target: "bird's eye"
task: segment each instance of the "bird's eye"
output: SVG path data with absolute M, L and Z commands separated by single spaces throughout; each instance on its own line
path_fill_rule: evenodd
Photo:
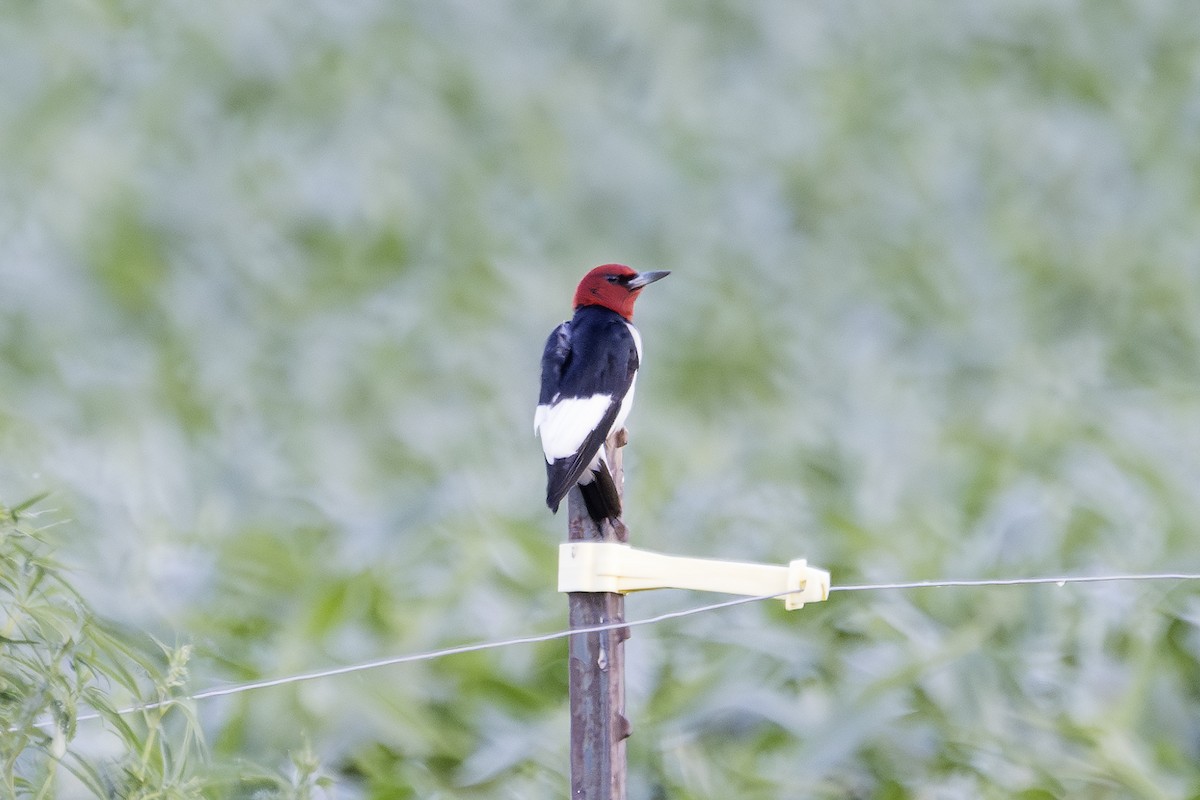
M 616 283 L 619 281 L 619 277 L 616 275 L 608 275 L 604 277 L 608 282 L 612 283 Z

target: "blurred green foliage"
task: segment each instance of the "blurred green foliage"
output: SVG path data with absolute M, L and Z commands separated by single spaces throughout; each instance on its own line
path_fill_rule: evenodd
M 1200 504 L 1200 18 L 1188 2 L 632 3 L 216 3 L 10 0 L 0 8 L 0 479 L 9 499 L 51 490 L 68 516 L 59 592 L 130 629 L 191 647 L 188 689 L 562 627 L 566 604 L 552 589 L 561 524 L 540 506 L 542 470 L 530 427 L 540 349 L 584 270 L 606 260 L 674 271 L 638 304 L 647 355 L 626 459 L 633 540 L 666 552 L 779 561 L 801 556 L 832 570 L 835 582 L 1196 568 Z M 1200 797 L 1200 606 L 1186 584 L 844 594 L 790 617 L 774 605 L 733 609 L 639 630 L 629 645 L 631 797 Z M 566 787 L 565 646 L 559 641 L 204 700 L 188 725 L 162 730 L 189 770 L 160 773 L 210 796 L 557 797 Z M 630 598 L 635 618 L 692 602 L 667 594 Z
M 0 780 L 5 798 L 33 798 L 81 796 L 136 798 L 200 798 L 205 755 L 198 724 L 186 703 L 175 702 L 174 695 L 187 678 L 188 647 L 156 650 L 131 644 L 138 637 L 102 623 L 71 586 L 62 566 L 53 560 L 45 528 L 36 527 L 35 499 L 11 508 L 0 506 L 0 608 L 4 608 L 0 636 L 0 750 Z M 127 716 L 117 712 L 121 704 L 155 702 L 159 705 Z M 76 721 L 80 714 L 99 715 L 99 720 Z

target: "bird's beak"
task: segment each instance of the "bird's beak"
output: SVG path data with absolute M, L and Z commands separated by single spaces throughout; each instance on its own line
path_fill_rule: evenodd
M 668 271 L 651 271 L 639 273 L 626 284 L 629 289 L 639 289 L 665 277 L 671 273 Z

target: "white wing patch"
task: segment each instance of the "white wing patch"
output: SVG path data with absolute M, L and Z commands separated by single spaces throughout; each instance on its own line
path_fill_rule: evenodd
M 589 434 L 599 425 L 612 400 L 611 396 L 606 394 L 596 394 L 586 398 L 571 398 L 558 400 L 550 405 L 539 405 L 535 411 L 534 424 L 535 434 L 540 434 L 547 463 L 573 455 L 580 447 Z

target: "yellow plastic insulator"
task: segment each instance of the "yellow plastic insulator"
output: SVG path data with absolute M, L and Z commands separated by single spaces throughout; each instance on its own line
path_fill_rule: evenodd
M 558 588 L 559 592 L 603 592 L 624 593 L 664 588 L 674 588 L 752 596 L 781 595 L 788 610 L 800 609 L 807 603 L 823 601 L 829 597 L 830 575 L 827 571 L 808 566 L 805 559 L 794 560 L 785 566 L 673 556 L 638 549 L 626 544 L 603 542 L 568 542 L 560 545 Z

